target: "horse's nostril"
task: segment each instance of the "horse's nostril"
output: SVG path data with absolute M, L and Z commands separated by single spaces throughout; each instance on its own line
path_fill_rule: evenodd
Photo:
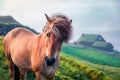
M 52 57 L 51 62 L 55 63 L 55 58 L 53 58 Z
M 45 61 L 48 67 L 49 66 L 53 66 L 55 62 L 55 58 L 50 59 L 47 57 L 45 57 Z

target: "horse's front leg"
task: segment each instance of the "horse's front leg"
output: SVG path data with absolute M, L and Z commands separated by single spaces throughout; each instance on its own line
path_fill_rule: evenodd
M 20 72 L 22 80 L 26 80 L 27 75 L 27 71 L 26 71 L 22 69 L 21 70 L 21 74 Z
M 39 72 L 35 72 L 36 80 L 40 80 L 40 73 Z

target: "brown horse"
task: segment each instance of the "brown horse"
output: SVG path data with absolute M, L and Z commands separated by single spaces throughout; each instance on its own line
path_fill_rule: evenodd
M 26 80 L 26 73 L 29 69 L 30 70 L 34 72 L 35 72 L 36 80 L 42 80 L 46 79 L 49 80 L 53 80 L 55 73 L 59 65 L 60 59 L 59 53 L 61 49 L 62 43 L 64 42 L 68 42 L 68 40 L 70 40 L 71 35 L 72 31 L 71 20 L 70 20 L 65 16 L 60 14 L 56 14 L 51 17 L 49 17 L 46 15 L 45 15 L 47 19 L 48 22 L 47 22 L 45 27 L 44 28 L 42 33 L 37 35 L 30 31 L 26 29 L 22 28 L 18 28 L 14 29 L 7 34 L 4 38 L 4 48 L 6 57 L 8 61 L 9 70 L 10 74 L 11 80 L 20 80 L 20 76 L 22 79 L 22 80 Z M 20 68 L 20 72 L 19 70 Z

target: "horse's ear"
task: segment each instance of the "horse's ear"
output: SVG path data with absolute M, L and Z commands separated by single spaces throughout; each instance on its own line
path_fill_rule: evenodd
M 71 24 L 72 23 L 72 19 L 68 22 Z
M 47 16 L 49 15 L 45 14 L 47 21 L 49 22 L 53 21 Z

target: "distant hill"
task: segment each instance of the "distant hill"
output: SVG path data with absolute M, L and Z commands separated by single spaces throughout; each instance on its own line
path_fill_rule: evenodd
M 9 24 L 13 23 L 12 24 L 14 23 L 15 24 L 21 24 L 19 22 L 15 20 L 12 16 L 0 16 L 0 23 Z
M 72 46 L 82 48 L 86 47 L 90 47 L 96 49 L 102 50 L 105 51 L 109 51 L 109 52 L 113 51 L 114 46 L 109 42 L 106 41 L 101 35 L 97 34 L 82 34 L 82 36 L 77 40 L 70 45 Z
M 11 16 L 0 16 L 0 35 L 5 35 L 11 30 L 18 27 L 22 27 L 28 29 L 37 34 L 39 33 L 37 32 L 33 29 L 27 26 L 21 24 L 17 21 Z

